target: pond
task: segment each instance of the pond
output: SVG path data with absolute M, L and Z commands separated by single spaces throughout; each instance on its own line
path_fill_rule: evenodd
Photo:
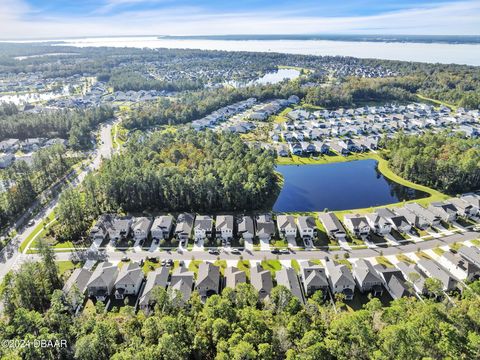
M 284 176 L 284 185 L 274 205 L 273 210 L 279 212 L 292 212 L 334 210 L 344 210 L 380 206 L 393 203 L 427 197 L 427 193 L 407 187 L 387 179 L 378 169 L 376 160 L 369 159 L 356 161 L 319 165 L 278 165 L 277 170 Z
M 288 68 L 283 69 L 279 69 L 276 71 L 267 73 L 261 77 L 247 82 L 238 81 L 232 80 L 225 83 L 237 88 L 249 86 L 253 85 L 257 85 L 276 84 L 286 79 L 291 80 L 296 78 L 300 75 L 300 71 L 296 69 Z

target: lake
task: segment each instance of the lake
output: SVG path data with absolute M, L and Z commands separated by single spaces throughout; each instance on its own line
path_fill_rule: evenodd
M 237 88 L 242 87 L 259 84 L 260 85 L 272 84 L 276 84 L 284 80 L 291 80 L 296 78 L 301 75 L 299 70 L 288 68 L 283 69 L 278 69 L 277 71 L 269 72 L 257 79 L 248 82 L 234 81 L 234 80 L 226 82 L 226 84 L 233 86 Z
M 344 210 L 380 206 L 403 201 L 428 197 L 427 193 L 407 187 L 387 179 L 378 169 L 376 160 L 369 159 L 356 161 L 319 165 L 278 165 L 277 170 L 284 176 L 284 184 L 278 198 L 273 207 L 274 212 L 293 212 L 333 210 Z
M 361 58 L 369 58 L 437 63 L 451 63 L 473 65 L 480 66 L 480 44 L 429 43 L 365 41 L 306 40 L 224 40 L 177 38 L 159 38 L 152 36 L 142 37 L 115 37 L 93 38 L 64 39 L 57 45 L 66 45 L 80 47 L 98 46 L 121 47 L 152 48 L 169 48 L 238 51 L 269 52 L 310 55 L 351 56 Z

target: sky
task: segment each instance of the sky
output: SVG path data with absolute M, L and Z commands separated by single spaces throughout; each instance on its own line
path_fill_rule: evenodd
M 453 1 L 449 0 L 405 0 L 399 1 L 383 0 L 234 0 L 78 0 L 0 0 L 0 39 L 29 39 L 79 37 L 88 36 L 153 35 L 216 35 L 239 34 L 362 34 L 455 35 L 480 35 L 480 0 Z

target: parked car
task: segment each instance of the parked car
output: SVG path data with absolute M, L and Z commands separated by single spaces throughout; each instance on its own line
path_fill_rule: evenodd
M 123 256 L 121 259 L 122 262 L 126 262 L 130 261 L 130 258 L 127 256 Z
M 239 250 L 237 249 L 233 249 L 232 251 L 231 249 L 231 254 L 236 255 L 240 255 L 241 254 Z
M 289 254 L 290 253 L 288 249 L 282 249 L 278 251 L 281 253 L 279 254 Z
M 207 251 L 209 252 L 208 253 L 212 255 L 219 255 L 219 251 L 215 249 L 211 249 Z
M 272 251 L 271 249 L 271 253 L 274 254 L 278 254 L 281 252 L 277 249 L 273 249 Z

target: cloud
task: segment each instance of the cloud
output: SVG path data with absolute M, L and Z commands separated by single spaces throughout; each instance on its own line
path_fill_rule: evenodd
M 367 16 L 346 16 L 328 17 L 312 9 L 310 16 L 298 11 L 298 3 L 291 12 L 283 6 L 281 10 L 241 11 L 224 11 L 212 12 L 200 6 L 176 6 L 166 3 L 170 0 L 109 0 L 95 11 L 81 16 L 69 15 L 57 15 L 39 12 L 21 1 L 7 0 L 0 0 L 0 37 L 7 39 L 30 38 L 57 38 L 79 36 L 91 36 L 163 34 L 178 35 L 247 34 L 307 34 L 319 33 L 402 34 L 442 34 L 473 35 L 480 34 L 480 1 L 468 1 L 421 5 L 395 11 L 389 11 Z M 146 10 L 136 10 L 139 2 L 143 4 L 163 3 L 161 8 Z M 116 8 L 123 11 L 111 11 Z M 107 12 L 105 7 L 111 7 Z

